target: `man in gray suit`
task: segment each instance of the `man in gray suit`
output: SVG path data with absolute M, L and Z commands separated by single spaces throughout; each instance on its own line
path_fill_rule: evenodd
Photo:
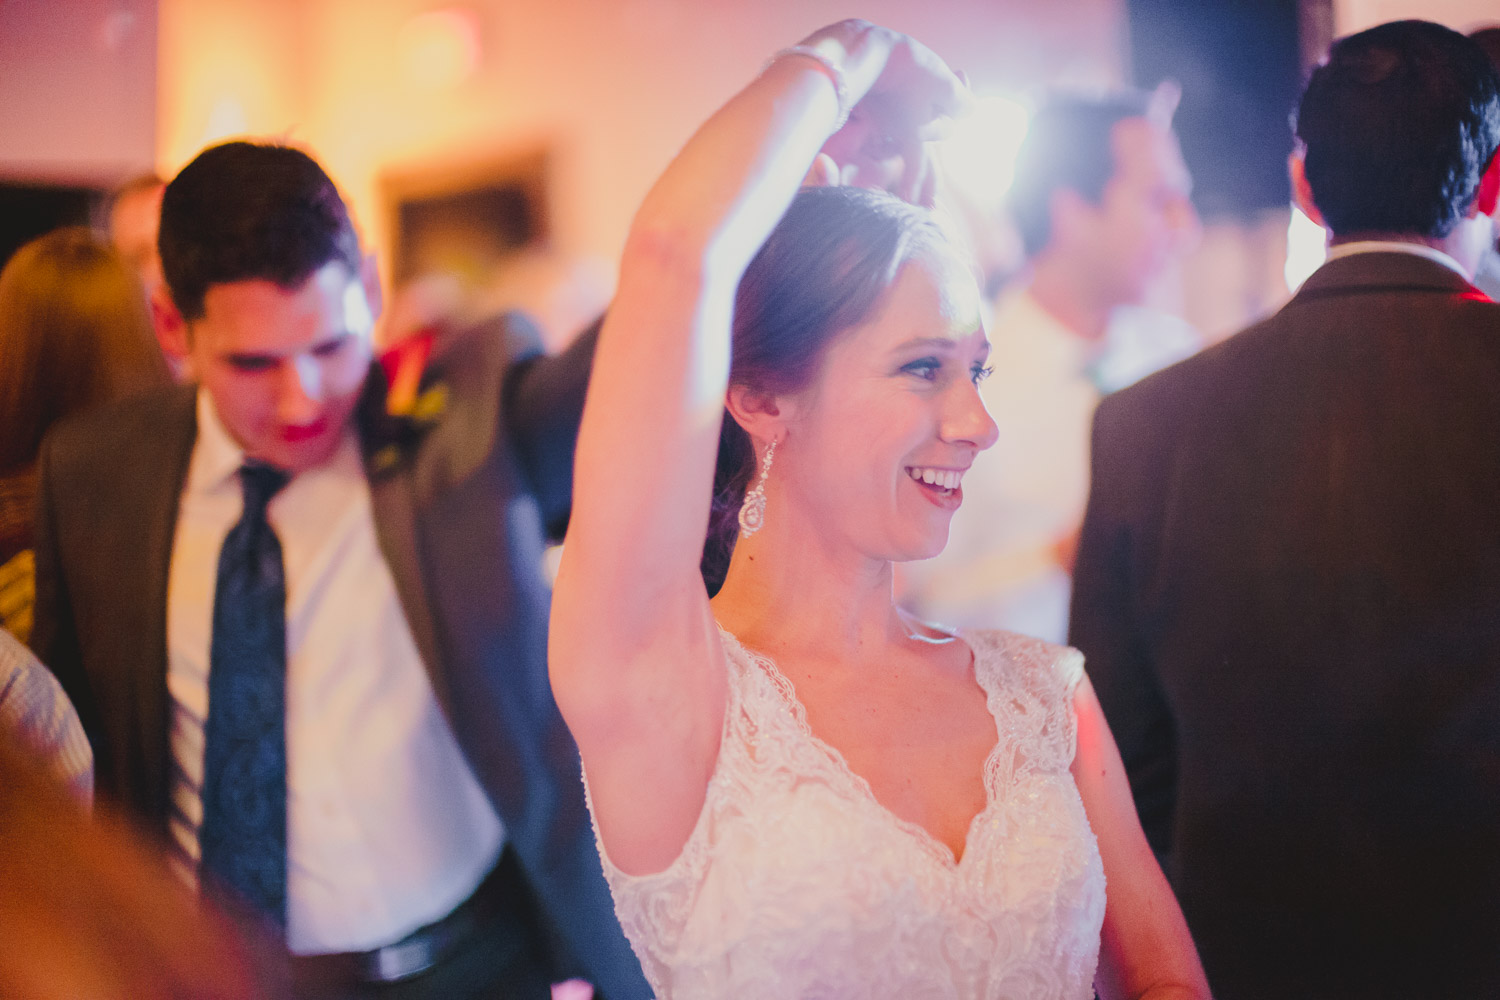
M 1293 185 L 1302 207 L 1333 234 L 1330 258 L 1279 313 L 1216 347 L 1104 400 L 1095 419 L 1092 492 L 1081 539 L 1070 638 L 1082 651 L 1128 770 L 1145 831 L 1167 866 L 1218 998 L 1500 997 L 1500 607 L 1500 311 L 1468 279 L 1492 231 L 1500 187 L 1500 78 L 1475 43 L 1439 25 L 1406 20 L 1341 39 L 1311 77 L 1299 107 Z
M 414 392 L 392 393 L 370 346 L 379 293 L 336 188 L 313 159 L 291 148 L 234 142 L 206 150 L 167 187 L 159 238 L 166 280 L 186 324 L 180 346 L 199 382 L 86 415 L 58 428 L 44 445 L 39 492 L 35 647 L 75 700 L 96 749 L 98 790 L 166 837 L 185 872 L 286 940 L 294 980 L 310 995 L 363 997 L 547 997 L 552 981 L 583 975 L 613 999 L 648 993 L 613 913 L 585 813 L 576 751 L 551 699 L 544 663 L 549 592 L 540 568 L 544 544 L 567 520 L 573 444 L 594 341 L 588 335 L 558 358 L 541 357 L 534 331 L 513 318 L 474 329 L 445 346 Z

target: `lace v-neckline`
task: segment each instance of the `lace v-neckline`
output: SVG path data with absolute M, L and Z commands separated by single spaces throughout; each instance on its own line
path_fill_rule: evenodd
M 976 830 L 996 807 L 998 798 L 994 777 L 1004 745 L 1004 737 L 994 711 L 995 692 L 992 668 L 981 669 L 979 651 L 958 631 L 952 636 L 970 651 L 970 674 L 982 692 L 996 732 L 996 741 L 982 763 L 981 776 L 985 791 L 985 804 L 971 819 L 966 828 L 962 856 L 956 858 L 950 846 L 921 824 L 901 817 L 877 797 L 867 779 L 852 768 L 841 751 L 811 730 L 805 707 L 796 693 L 795 685 L 785 676 L 771 657 L 747 647 L 732 633 L 719 624 L 719 632 L 764 672 L 789 710 L 800 735 L 814 748 L 828 757 L 837 771 L 856 791 L 859 797 L 871 805 L 897 828 L 907 833 L 932 860 L 947 871 L 958 872 L 971 855 Z

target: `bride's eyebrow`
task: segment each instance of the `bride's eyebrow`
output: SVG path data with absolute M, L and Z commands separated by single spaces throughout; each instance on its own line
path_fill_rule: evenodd
M 921 349 L 934 349 L 948 351 L 956 349 L 957 343 L 953 338 L 945 337 L 916 337 L 903 342 L 891 349 L 893 353 L 901 353 Z
M 892 355 L 923 349 L 931 349 L 954 353 L 959 350 L 964 340 L 976 333 L 982 333 L 984 328 L 976 325 L 975 329 L 956 336 L 920 336 L 909 339 L 891 348 Z M 992 347 L 991 342 L 986 338 L 980 349 L 987 355 Z

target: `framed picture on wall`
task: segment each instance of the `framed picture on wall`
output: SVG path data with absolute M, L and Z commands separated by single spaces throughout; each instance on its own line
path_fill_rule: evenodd
M 440 163 L 388 172 L 381 177 L 380 188 L 393 255 L 392 274 L 397 288 L 417 279 L 435 275 L 451 277 L 470 290 L 490 284 L 507 261 L 521 252 L 545 247 L 551 239 L 551 223 L 547 197 L 548 153 L 544 148 L 524 153 L 452 164 Z

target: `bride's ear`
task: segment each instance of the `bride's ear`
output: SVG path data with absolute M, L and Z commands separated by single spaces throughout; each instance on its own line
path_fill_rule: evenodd
M 738 385 L 730 385 L 726 395 L 726 407 L 730 415 L 751 437 L 766 441 L 778 439 L 783 436 L 789 408 L 786 400 L 771 393 Z

